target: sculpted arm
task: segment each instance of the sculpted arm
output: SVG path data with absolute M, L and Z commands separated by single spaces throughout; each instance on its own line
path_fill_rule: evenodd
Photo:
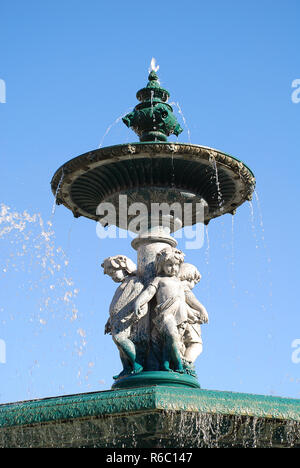
M 155 296 L 157 289 L 156 285 L 154 284 L 150 284 L 138 297 L 135 302 L 134 312 L 135 318 L 136 316 L 137 320 L 142 313 L 142 310 L 145 305 L 148 304 L 151 299 Z
M 193 291 L 186 291 L 185 293 L 186 303 L 193 309 L 198 312 L 198 315 L 201 323 L 208 323 L 208 314 L 206 309 L 198 300 L 192 292 Z

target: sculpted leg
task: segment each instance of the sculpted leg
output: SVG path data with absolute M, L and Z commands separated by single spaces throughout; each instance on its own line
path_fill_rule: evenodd
M 182 360 L 181 359 L 178 345 L 177 341 L 173 340 L 171 340 L 170 347 L 170 352 L 172 361 L 174 364 L 174 371 L 176 372 L 183 373 L 184 369 L 182 364 Z
M 169 366 L 170 362 L 172 362 L 174 367 L 174 371 L 177 372 L 182 373 L 184 369 L 183 368 L 182 362 L 180 354 L 180 337 L 177 328 L 176 324 L 173 318 L 167 316 L 164 322 L 165 336 L 165 342 L 163 354 L 163 364 L 164 370 L 171 370 Z
M 194 363 L 198 356 L 202 353 L 203 347 L 201 343 L 191 343 L 186 349 L 184 357 L 187 361 Z
M 131 366 L 130 362 L 126 356 L 124 354 L 120 348 L 118 348 L 120 357 L 123 366 L 123 370 L 117 375 L 112 377 L 115 381 L 116 380 L 121 377 L 128 375 L 131 373 Z
M 163 348 L 163 354 L 162 352 L 163 357 L 162 362 L 162 366 L 163 370 L 168 371 L 172 371 L 172 369 L 170 367 L 170 353 L 169 346 L 166 342 Z
M 120 355 L 125 356 L 121 359 L 124 366 L 124 362 L 129 364 L 131 373 L 137 373 L 142 372 L 143 368 L 136 360 L 136 351 L 134 343 L 127 337 L 121 334 L 116 334 L 113 338 L 120 352 Z M 115 378 L 125 375 L 128 373 L 126 368 L 127 366 L 126 364 L 123 370 L 120 375 Z

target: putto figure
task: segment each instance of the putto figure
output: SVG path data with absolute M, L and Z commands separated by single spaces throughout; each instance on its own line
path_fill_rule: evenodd
M 155 276 L 145 289 L 142 279 L 137 276 L 136 266 L 128 257 L 121 255 L 107 258 L 103 263 L 104 273 L 109 275 L 115 282 L 121 283 L 114 296 L 110 306 L 110 315 L 105 327 L 105 333 L 110 333 L 119 350 L 120 356 L 124 368 L 114 379 L 154 369 L 171 372 L 184 373 L 196 376 L 194 365 L 195 360 L 202 352 L 201 324 L 208 323 L 208 315 L 205 308 L 194 295 L 192 290 L 202 277 L 196 266 L 184 262 L 184 255 L 179 249 L 167 247 L 158 252 L 155 259 Z
M 145 306 L 155 297 L 157 305 L 154 310 L 154 315 L 152 319 L 152 323 L 159 332 L 161 340 L 163 344 L 162 349 L 161 364 L 163 370 L 168 371 L 174 370 L 176 372 L 183 373 L 184 369 L 180 353 L 180 349 L 181 345 L 180 340 L 179 328 L 182 323 L 187 323 L 187 308 L 185 296 L 185 286 L 179 277 L 180 267 L 184 260 L 184 254 L 179 250 L 174 248 L 172 249 L 164 249 L 157 254 L 155 264 L 156 276 L 153 280 L 137 299 L 135 303 L 135 314 L 137 321 L 145 312 Z
M 203 348 L 201 333 L 201 324 L 208 323 L 208 314 L 205 307 L 197 300 L 192 291 L 194 287 L 201 279 L 201 275 L 197 268 L 193 265 L 188 263 L 183 263 L 181 266 L 179 276 L 185 287 L 185 298 L 187 306 L 187 322 L 183 334 L 183 357 L 189 367 L 191 366 L 202 352 Z
M 132 260 L 127 257 L 123 255 L 117 255 L 110 257 L 106 258 L 101 265 L 104 270 L 104 274 L 108 275 L 116 282 L 122 282 L 126 276 L 135 274 L 137 268 L 135 264 Z
M 144 287 L 136 275 L 136 265 L 127 257 L 123 255 L 118 255 L 106 258 L 102 264 L 105 274 L 109 275 L 114 281 L 121 284 L 115 293 L 110 306 L 110 315 L 105 327 L 105 334 L 111 334 L 113 339 L 118 348 L 123 366 L 123 369 L 120 374 L 114 377 L 114 380 L 126 375 L 140 373 L 143 369 L 143 365 L 138 361 L 137 352 L 137 345 L 142 342 L 145 337 L 146 331 L 141 332 L 141 328 L 138 330 L 137 326 L 133 326 L 134 321 L 132 314 L 136 297 L 140 294 Z

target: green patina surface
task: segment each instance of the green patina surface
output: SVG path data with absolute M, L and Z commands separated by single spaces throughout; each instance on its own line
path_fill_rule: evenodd
M 167 141 L 167 136 L 174 134 L 177 136 L 183 131 L 173 113 L 173 109 L 167 102 L 170 95 L 168 91 L 161 87 L 159 82 L 158 77 L 154 71 L 151 71 L 148 78 L 148 83 L 146 87 L 137 92 L 137 99 L 141 102 L 135 107 L 134 111 L 128 114 L 122 119 L 124 123 L 134 131 L 139 136 L 141 141 Z
M 164 386 L 153 386 L 128 389 L 122 389 L 59 397 L 0 405 L 0 424 L 1 428 L 82 418 L 102 416 L 108 416 L 157 410 L 172 411 L 194 412 L 219 415 L 232 415 L 300 422 L 300 400 L 269 396 L 236 393 L 228 392 Z

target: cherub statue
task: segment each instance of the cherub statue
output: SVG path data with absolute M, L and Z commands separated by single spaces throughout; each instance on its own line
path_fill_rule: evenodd
M 123 366 L 123 369 L 120 374 L 114 377 L 114 380 L 126 375 L 142 372 L 143 368 L 142 364 L 138 362 L 136 345 L 139 340 L 137 336 L 137 330 L 133 323 L 133 310 L 136 297 L 140 294 L 144 287 L 136 275 L 136 265 L 127 257 L 123 255 L 117 255 L 105 259 L 101 266 L 104 268 L 104 274 L 108 275 L 116 282 L 121 284 L 115 293 L 110 306 L 110 315 L 105 327 L 105 334 L 111 334 L 113 339 L 118 348 Z M 147 310 L 143 310 L 143 315 L 147 314 Z
M 193 287 L 201 280 L 201 275 L 197 268 L 193 265 L 188 263 L 183 263 L 180 269 L 179 276 L 185 287 L 185 299 L 188 307 L 187 310 L 187 323 L 183 335 L 184 352 L 183 357 L 187 364 L 193 364 L 198 356 L 201 354 L 203 349 L 201 333 L 201 324 L 208 323 L 208 314 L 204 306 L 197 300 L 192 291 Z
M 173 370 L 180 373 L 184 372 L 180 351 L 181 345 L 180 341 L 179 326 L 183 323 L 187 323 L 187 309 L 185 293 L 186 286 L 179 277 L 180 267 L 184 260 L 184 255 L 180 250 L 173 248 L 165 248 L 157 254 L 155 264 L 156 276 L 147 287 L 140 295 L 135 302 L 135 316 L 138 321 L 144 313 L 144 307 L 155 297 L 157 303 L 152 320 L 153 324 L 157 329 L 163 344 L 162 355 L 162 366 L 163 370 L 169 371 Z

